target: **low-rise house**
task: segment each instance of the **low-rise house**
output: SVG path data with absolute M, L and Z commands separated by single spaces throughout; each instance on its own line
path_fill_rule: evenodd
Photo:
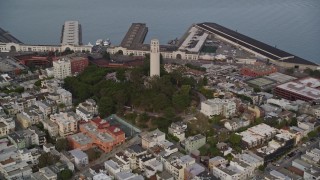
M 320 180 L 320 168 L 318 167 L 313 167 L 308 169 L 307 168 L 304 172 L 304 174 L 303 178 L 307 180 Z
M 151 162 L 152 161 L 156 160 L 156 157 L 154 155 L 150 154 L 145 154 L 137 157 L 139 169 L 143 171 L 144 170 L 145 170 L 147 164 Z
M 2 175 L 5 179 L 20 179 L 18 178 L 26 179 L 30 178 L 32 173 L 32 167 L 25 161 L 16 161 L 12 159 L 8 159 L 8 160 L 0 162 L 0 171 Z
M 118 173 L 122 171 L 120 167 L 116 162 L 112 160 L 109 160 L 104 163 L 105 168 L 110 175 L 114 176 Z
M 286 110 L 290 110 L 297 111 L 299 106 L 297 103 L 289 101 L 290 100 L 282 99 L 276 99 L 270 98 L 272 99 L 267 99 L 267 103 L 276 105 Z
M 308 150 L 306 151 L 306 155 L 310 156 L 311 157 L 315 160 L 318 160 L 315 162 L 319 162 L 320 160 L 320 149 L 316 148 L 312 148 L 314 149 Z
M 88 99 L 84 102 L 79 104 L 76 109 L 76 113 L 84 120 L 88 122 L 89 120 L 93 119 L 94 116 L 98 114 L 98 107 L 96 103 L 93 99 Z
M 224 156 L 225 156 L 231 153 L 232 152 L 232 148 L 227 144 L 223 142 L 219 143 L 218 142 L 216 146 L 217 148 L 223 155 Z
M 118 152 L 120 153 L 116 153 L 115 156 L 115 161 L 117 161 L 119 165 L 120 165 L 122 169 L 126 170 L 130 170 L 130 161 L 129 157 L 124 154 L 123 152 Z
M 235 158 L 247 164 L 248 164 L 254 168 L 258 168 L 260 166 L 264 164 L 264 159 L 262 158 L 250 151 L 248 151 L 237 155 Z
M 237 158 L 234 158 L 229 164 L 231 165 L 227 166 L 222 165 L 213 167 L 212 170 L 214 176 L 221 179 L 222 180 L 232 180 L 249 179 L 253 176 L 254 170 L 256 167 L 252 165 L 247 163 L 247 162 Z
M 16 126 L 15 121 L 12 117 L 5 115 L 4 115 L 0 117 L 0 123 L 3 123 L 2 126 L 6 127 L 3 129 L 7 131 L 2 131 L 4 135 L 8 135 L 7 134 L 14 131 Z M 1 134 L 0 136 L 1 138 Z
M 213 168 L 219 166 L 226 166 L 226 165 L 228 162 L 226 159 L 220 156 L 216 156 L 216 157 L 209 159 L 209 163 L 208 166 L 210 167 L 208 167 L 211 172 Z
M 160 161 L 156 160 L 152 160 L 154 161 L 150 161 L 145 164 L 145 175 L 148 179 L 149 178 L 155 175 L 155 174 L 163 171 L 163 165 Z
M 168 126 L 168 133 L 178 138 L 179 138 L 180 141 L 183 141 L 185 138 L 185 132 L 187 128 L 187 124 L 185 122 L 181 121 L 177 122 L 173 122 L 170 126 L 169 128 Z
M 146 149 L 144 149 L 139 145 L 135 144 L 131 146 L 130 146 L 125 150 L 125 154 L 129 159 L 130 164 L 130 168 L 134 170 L 135 169 L 137 169 L 139 165 L 138 164 L 138 157 L 142 156 L 142 155 L 147 153 Z
M 22 161 L 31 162 L 33 164 L 38 164 L 38 159 L 40 156 L 41 155 L 39 149 L 34 148 L 32 149 L 23 149 L 18 151 L 19 156 Z
M 60 88 L 55 92 L 60 95 L 60 104 L 64 104 L 67 107 L 72 106 L 72 94 L 68 91 L 62 88 Z
M 165 170 L 166 171 L 163 171 L 159 173 L 156 174 L 157 180 L 174 180 L 174 178 L 169 172 Z
M 224 124 L 224 125 L 227 129 L 231 131 L 235 131 L 239 129 L 240 128 L 245 127 L 250 125 L 250 121 L 249 120 L 245 120 L 237 118 L 232 118 L 232 120 L 226 120 Z
M 299 128 L 303 129 L 308 133 L 315 130 L 319 127 L 320 127 L 320 123 L 313 117 L 309 116 L 305 114 L 298 116 L 297 119 L 297 124 Z
M 57 180 L 57 174 L 53 172 L 50 168 L 46 167 L 39 169 L 39 171 L 31 174 L 31 180 Z
M 155 130 L 151 132 L 145 133 L 147 134 L 142 135 L 141 140 L 142 138 L 142 147 L 145 148 L 149 148 L 155 146 L 158 142 L 166 140 L 165 139 L 165 133 L 162 132 L 158 129 Z
M 215 177 L 212 173 L 207 171 L 204 171 L 194 177 L 193 179 L 196 180 L 219 180 L 219 179 Z
M 198 164 L 199 163 L 194 163 L 194 164 L 187 166 L 185 169 L 184 176 L 185 174 L 185 179 L 194 179 L 196 176 L 205 171 L 205 168 Z
M 0 137 L 6 136 L 10 131 L 9 128 L 9 126 L 3 122 L 0 122 Z
M 115 179 L 118 180 L 144 180 L 144 177 L 140 175 L 132 173 L 133 172 L 127 171 L 123 171 L 121 172 L 120 172 L 115 175 Z
M 276 134 L 277 133 L 277 129 L 274 128 L 269 126 L 269 125 L 263 123 L 258 125 L 257 125 L 247 129 L 247 130 L 240 133 L 239 134 L 241 137 L 242 135 L 242 146 L 246 148 L 250 148 L 255 147 L 264 143 L 264 142 L 268 141 L 273 138 Z
M 197 135 L 188 137 L 188 138 L 181 142 L 181 144 L 185 149 L 187 152 L 191 152 L 198 149 L 204 145 L 206 144 L 206 137 L 200 134 Z
M 320 161 L 320 159 L 317 158 L 309 155 L 307 154 L 303 154 L 302 156 L 301 154 L 301 159 L 306 162 L 313 165 L 317 166 L 317 162 L 318 164 Z
M 38 145 L 44 145 L 46 142 L 46 133 L 40 130 L 35 126 L 31 126 L 29 129 L 33 132 L 35 133 L 36 139 L 35 137 L 36 141 L 35 144 Z
M 99 173 L 95 175 L 94 175 L 92 179 L 93 180 L 112 180 L 112 178 L 104 173 Z
M 31 126 L 39 123 L 39 122 L 44 120 L 44 116 L 42 112 L 35 106 L 31 106 L 33 107 L 27 108 L 23 111 L 22 112 L 17 114 L 17 119 L 20 123 L 23 128 L 27 128 Z
M 267 146 L 264 146 L 256 150 L 257 151 L 257 155 L 263 158 L 265 164 L 270 162 L 285 154 L 287 151 L 293 148 L 295 143 L 294 136 L 294 135 L 288 132 L 283 132 L 281 133 L 276 135 L 274 139 L 270 141 L 269 141 Z
M 42 121 L 44 128 L 44 129 L 48 130 L 48 132 L 51 138 L 52 137 L 57 137 L 59 134 L 59 128 L 58 124 L 50 120 L 46 119 Z
M 49 100 L 43 100 L 41 101 L 37 101 L 35 104 L 44 115 L 46 117 L 57 112 L 57 106 L 56 102 Z
M 28 129 L 25 130 L 17 131 L 9 134 L 8 137 L 8 138 L 11 142 L 12 143 L 19 149 L 29 148 L 32 145 L 36 145 L 37 142 L 39 142 L 35 133 Z
M 227 118 L 235 114 L 236 110 L 236 104 L 233 100 L 227 99 L 222 99 L 216 98 L 214 99 L 209 99 L 203 102 L 201 102 L 201 112 L 205 115 L 211 117 L 209 116 L 217 115 L 221 115 Z
M 73 156 L 75 165 L 78 167 L 84 167 L 88 165 L 89 163 L 89 159 L 87 154 L 82 151 L 78 149 L 75 149 L 68 152 Z
M 184 171 L 186 167 L 195 163 L 195 159 L 188 155 L 184 155 L 178 152 L 176 153 L 174 153 L 169 156 L 166 157 L 162 157 L 161 160 L 163 162 L 165 170 L 166 170 L 177 180 L 184 180 Z

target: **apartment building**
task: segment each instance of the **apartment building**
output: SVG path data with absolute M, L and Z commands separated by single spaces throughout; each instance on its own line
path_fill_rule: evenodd
M 78 121 L 80 120 L 78 116 L 74 113 L 73 112 L 69 112 L 65 113 L 66 112 L 59 112 L 61 113 L 57 114 L 50 115 L 50 120 L 58 125 L 59 129 L 59 134 L 61 137 L 65 137 L 69 135 L 71 135 L 77 132 L 78 130 Z
M 92 119 L 96 115 L 98 115 L 98 107 L 96 103 L 93 99 L 87 99 L 86 101 L 79 104 L 76 109 L 76 113 L 84 120 L 87 122 Z
M 213 99 L 209 99 L 205 101 L 201 102 L 201 113 L 202 113 L 207 116 L 220 115 L 221 115 L 227 118 L 235 114 L 236 110 L 236 104 L 234 101 L 227 99 L 222 99 L 217 98 Z
M 183 141 L 185 138 L 185 132 L 187 128 L 187 124 L 185 122 L 181 121 L 177 122 L 173 122 L 170 126 L 169 128 L 168 126 L 168 133 L 178 138 L 179 138 L 180 141 Z
M 191 136 L 187 138 L 183 141 L 181 142 L 181 146 L 185 148 L 186 152 L 190 152 L 189 153 L 200 148 L 201 147 L 206 144 L 206 137 L 200 134 L 193 136 Z
M 257 125 L 247 129 L 247 130 L 240 133 L 239 134 L 241 137 L 242 135 L 242 146 L 245 148 L 250 148 L 255 147 L 262 144 L 267 141 L 271 140 L 277 133 L 277 129 L 274 128 L 269 126 L 269 125 L 262 123 L 258 125 Z
M 67 77 L 72 75 L 71 72 L 71 65 L 70 60 L 63 58 L 57 61 L 53 61 L 54 77 L 57 79 L 63 79 Z
M 195 163 L 195 159 L 188 155 L 184 155 L 178 152 L 174 153 L 169 156 L 163 157 L 161 157 L 161 160 L 164 165 L 164 169 L 168 171 L 176 180 L 184 180 L 185 177 L 184 172 L 186 171 L 184 171 L 186 167 Z
M 165 139 L 165 133 L 161 132 L 159 129 L 156 129 L 156 130 L 146 133 L 141 137 L 142 141 L 142 147 L 145 148 L 150 148 L 154 146 L 161 141 L 164 141 Z

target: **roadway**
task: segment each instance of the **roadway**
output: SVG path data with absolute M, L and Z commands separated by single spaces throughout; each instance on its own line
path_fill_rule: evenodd
M 80 175 L 84 173 L 90 169 L 90 167 L 100 164 L 102 164 L 110 158 L 114 156 L 115 156 L 116 153 L 123 151 L 129 147 L 130 146 L 134 144 L 142 143 L 141 142 L 141 140 L 137 134 L 136 136 L 131 139 L 127 141 L 123 144 L 114 148 L 111 152 L 107 153 L 103 153 L 100 158 L 99 158 L 96 160 L 89 163 L 89 165 L 75 173 L 72 179 L 74 180 L 78 180 Z
M 295 148 L 293 149 L 288 153 L 286 154 L 289 154 L 294 151 L 295 155 L 291 157 L 286 156 L 286 155 L 280 158 L 276 163 L 280 165 L 279 166 L 275 166 L 273 163 L 269 163 L 266 169 L 267 171 L 274 170 L 280 170 L 280 169 L 288 167 L 292 165 L 292 161 L 297 158 L 298 158 L 303 154 L 305 154 L 307 150 L 318 147 L 319 149 L 319 142 L 320 138 L 317 138 L 316 141 L 312 142 L 308 141 L 310 144 L 306 146 L 305 147 L 300 144 Z M 302 153 L 299 153 L 300 152 Z

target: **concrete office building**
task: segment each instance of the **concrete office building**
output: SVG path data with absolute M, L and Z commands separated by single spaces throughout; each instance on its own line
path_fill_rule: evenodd
M 159 44 L 159 40 L 155 39 L 153 39 L 152 41 L 151 39 L 150 54 L 150 77 L 155 76 L 160 76 L 160 53 Z
M 80 25 L 78 21 L 66 21 L 63 26 L 62 29 L 61 40 L 61 44 L 66 45 L 80 45 L 82 44 L 82 40 L 81 23 Z

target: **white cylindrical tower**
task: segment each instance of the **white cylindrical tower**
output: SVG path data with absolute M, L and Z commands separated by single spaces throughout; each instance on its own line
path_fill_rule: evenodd
M 153 39 L 151 40 L 150 51 L 150 77 L 155 76 L 160 76 L 160 55 L 159 40 L 157 39 Z

